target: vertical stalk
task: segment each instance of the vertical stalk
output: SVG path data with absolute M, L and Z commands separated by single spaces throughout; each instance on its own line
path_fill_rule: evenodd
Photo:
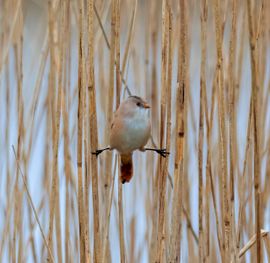
M 201 65 L 200 88 L 200 102 L 199 125 L 199 134 L 198 157 L 198 167 L 199 171 L 198 172 L 199 178 L 198 182 L 199 202 L 198 201 L 199 207 L 199 262 L 205 262 L 205 256 L 207 257 L 209 254 L 209 233 L 204 234 L 203 227 L 203 207 L 204 203 L 203 194 L 203 166 L 202 168 L 203 160 L 203 150 L 204 128 L 204 115 L 205 111 L 204 107 L 205 95 L 204 93 L 206 89 L 206 79 L 205 75 L 206 61 L 206 33 L 207 11 L 207 0 L 201 0 L 201 16 L 200 14 L 201 21 Z M 204 249 L 204 235 L 207 238 L 206 245 L 206 249 Z M 209 215 L 207 209 L 205 215 Z M 205 202 L 208 202 L 207 198 Z M 206 230 L 208 230 L 207 225 Z
M 230 41 L 229 54 L 229 114 L 229 137 L 230 159 L 230 187 L 229 191 L 230 195 L 230 217 L 231 225 L 230 240 L 231 238 L 230 246 L 231 260 L 236 263 L 238 258 L 238 251 L 236 251 L 235 216 L 235 203 L 234 201 L 235 197 L 234 193 L 235 177 L 235 163 L 236 163 L 235 159 L 237 155 L 236 131 L 235 108 L 235 66 L 236 58 L 235 54 L 236 46 L 236 27 L 237 21 L 236 17 L 237 5 L 237 1 L 235 0 L 232 3 L 231 11 L 232 13 L 232 20 Z
M 231 225 L 230 220 L 228 213 L 229 209 L 227 190 L 227 153 L 226 149 L 227 145 L 226 132 L 226 124 L 224 104 L 224 90 L 223 67 L 223 56 L 222 52 L 223 32 L 223 25 L 220 20 L 221 14 L 220 0 L 215 0 L 214 5 L 215 24 L 216 32 L 216 39 L 217 61 L 217 65 L 218 77 L 217 81 L 218 85 L 218 109 L 219 131 L 219 139 L 220 151 L 219 153 L 220 157 L 222 181 L 222 219 L 223 241 L 223 246 L 222 261 L 226 263 L 228 259 L 229 243 L 229 237 L 230 229 Z
M 120 0 L 115 0 L 115 8 L 113 12 L 115 12 L 115 23 L 114 30 L 115 30 L 113 34 L 115 34 L 115 56 L 116 72 L 115 70 L 116 76 L 116 109 L 118 108 L 120 103 L 121 87 L 120 63 L 120 35 L 119 37 L 120 29 Z M 123 187 L 120 178 L 120 167 L 119 165 L 118 191 L 118 201 L 119 223 L 119 235 L 120 251 L 120 255 L 121 263 L 125 263 L 126 261 L 125 250 L 124 218 L 123 207 Z M 120 158 L 118 158 L 118 163 L 120 162 Z
M 122 195 L 123 197 L 122 189 L 122 185 L 120 176 L 120 172 L 119 171 L 118 186 L 118 200 L 119 218 L 119 235 L 120 251 L 120 255 L 121 263 L 125 263 L 126 262 L 125 255 L 125 249 L 124 232 L 124 226 L 123 207 L 123 200 Z M 118 170 L 120 171 L 120 165 L 117 166 L 119 166 Z M 119 159 L 118 162 L 119 164 Z
M 17 79 L 17 106 L 18 104 L 17 113 L 18 132 L 17 137 L 17 144 L 18 160 L 21 160 L 23 157 L 23 144 L 25 135 L 24 126 L 24 113 L 23 90 L 23 32 L 19 32 L 19 38 L 14 46 L 15 56 L 15 67 Z M 23 221 L 23 217 L 22 196 L 23 192 L 20 188 L 18 179 L 19 171 L 17 166 L 16 172 L 16 176 L 14 190 L 15 199 L 14 204 L 14 222 L 13 241 L 13 245 L 12 260 L 19 261 L 21 260 L 23 251 L 22 252 L 23 234 L 22 227 Z M 23 24 L 22 11 L 22 5 L 21 1 L 18 1 L 19 5 L 19 18 Z M 17 251 L 19 253 L 16 255 Z
M 90 145 L 89 149 L 91 153 L 96 150 L 98 146 L 97 118 L 96 105 L 96 94 L 94 72 L 94 25 L 93 21 L 94 13 L 94 0 L 89 0 L 88 4 L 89 16 L 88 39 L 89 46 L 88 47 L 88 52 L 89 62 L 88 66 L 89 72 L 89 81 L 88 85 L 89 103 L 89 114 L 90 136 L 89 141 Z M 94 220 L 94 262 L 100 263 L 102 259 L 101 250 L 101 242 L 100 235 L 101 237 L 100 218 L 99 210 L 100 212 L 99 197 L 99 187 L 97 163 L 97 158 L 93 155 L 89 155 L 91 160 L 91 165 L 92 187 L 93 208 Z
M 187 39 L 187 18 L 186 14 L 187 10 L 186 6 L 187 4 L 186 0 L 179 0 L 180 12 L 179 38 L 178 61 L 177 91 L 176 105 L 176 135 L 175 152 L 174 175 L 173 203 L 172 210 L 171 246 L 170 260 L 174 262 L 178 262 L 181 257 L 181 244 L 182 212 L 182 207 L 183 203 L 182 198 L 182 178 L 184 175 L 184 156 L 185 134 L 185 122 L 184 124 L 186 110 L 185 105 L 186 96 L 187 78 L 186 74 L 187 56 L 187 48 L 186 43 Z
M 160 149 L 164 145 L 164 141 L 165 121 L 167 89 L 166 75 L 167 73 L 167 65 L 168 47 L 167 49 L 168 41 L 168 16 L 167 1 L 163 0 L 162 3 L 162 54 L 161 77 L 161 102 L 160 107 L 161 105 L 160 114 Z M 165 212 L 165 205 L 167 174 L 167 170 L 165 166 L 165 161 L 160 155 L 159 160 L 160 164 L 158 172 L 159 176 L 159 187 L 160 191 L 159 200 L 158 228 L 158 233 L 157 256 L 157 262 L 164 262 L 165 246 L 165 236 L 164 232 Z
M 83 122 L 83 95 L 84 91 L 83 80 L 84 76 L 83 72 L 84 64 L 83 66 L 84 61 L 83 38 L 83 10 L 84 6 L 82 0 L 80 0 L 79 7 L 79 44 L 78 57 L 79 55 L 78 62 L 78 111 L 77 115 L 78 123 L 77 144 L 78 142 L 77 151 L 77 155 L 78 189 L 78 206 L 79 222 L 80 252 L 80 262 L 86 262 L 85 247 L 85 229 L 84 206 L 84 191 L 83 187 L 82 168 L 82 156 Z
M 55 22 L 53 17 L 54 11 L 53 4 L 52 0 L 48 0 L 49 20 L 49 37 L 50 59 L 50 63 L 49 84 L 47 101 L 50 115 L 48 115 L 49 120 L 51 120 L 52 134 L 53 159 L 52 176 L 51 184 L 50 201 L 50 208 L 49 227 L 49 231 L 48 242 L 50 250 L 53 251 L 53 234 L 55 214 L 55 207 L 57 199 L 56 197 L 56 193 L 58 185 L 58 164 L 57 155 L 58 149 L 56 139 L 57 141 L 57 128 L 55 112 L 56 105 L 55 101 L 56 77 L 56 60 L 54 38 Z M 51 262 L 51 258 L 49 256 L 48 261 Z
M 251 58 L 250 56 L 251 62 L 252 84 L 252 93 L 251 97 L 252 103 L 253 128 L 254 144 L 254 165 L 253 163 L 254 171 L 254 188 L 255 210 L 255 215 L 256 237 L 257 240 L 256 245 L 256 249 L 257 263 L 261 262 L 261 238 L 260 231 L 261 227 L 260 206 L 260 160 L 259 137 L 259 124 L 257 98 L 259 89 L 257 77 L 256 46 L 254 31 L 253 24 L 253 20 L 251 6 L 251 0 L 247 0 L 248 16 L 249 39 Z

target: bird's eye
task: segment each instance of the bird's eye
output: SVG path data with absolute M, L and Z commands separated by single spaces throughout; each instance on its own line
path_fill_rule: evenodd
M 138 102 L 135 104 L 139 107 L 141 107 L 143 105 L 139 102 Z

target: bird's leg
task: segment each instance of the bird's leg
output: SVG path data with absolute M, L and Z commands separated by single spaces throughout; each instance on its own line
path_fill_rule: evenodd
M 111 149 L 110 147 L 107 147 L 102 149 L 98 149 L 94 152 L 90 152 L 94 155 L 96 155 L 96 157 L 104 151 L 108 150 L 112 150 Z
M 148 148 L 143 148 L 142 151 L 148 151 L 146 150 L 150 151 L 154 151 L 161 155 L 162 157 L 166 158 L 170 153 L 171 152 L 167 152 L 166 149 L 162 149 Z

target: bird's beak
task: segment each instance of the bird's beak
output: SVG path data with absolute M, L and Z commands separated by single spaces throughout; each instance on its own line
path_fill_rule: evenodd
M 145 107 L 143 108 L 149 109 L 150 107 L 150 105 L 146 103 L 145 102 L 143 106 Z

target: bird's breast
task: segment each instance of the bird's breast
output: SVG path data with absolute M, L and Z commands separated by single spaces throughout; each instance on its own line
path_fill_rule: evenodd
M 132 141 L 134 141 L 134 144 L 137 143 L 138 147 L 141 147 L 145 140 L 149 138 L 150 134 L 150 123 L 148 118 L 142 118 L 138 117 L 127 121 L 125 127 L 126 125 L 127 133 L 126 132 L 128 139 L 132 144 Z
M 136 114 L 131 118 L 126 118 L 122 119 L 121 125 L 115 125 L 118 129 L 112 132 L 111 141 L 111 145 L 121 153 L 128 153 L 140 148 L 144 147 L 148 140 L 150 136 L 151 128 L 150 121 L 147 115 L 140 114 Z

